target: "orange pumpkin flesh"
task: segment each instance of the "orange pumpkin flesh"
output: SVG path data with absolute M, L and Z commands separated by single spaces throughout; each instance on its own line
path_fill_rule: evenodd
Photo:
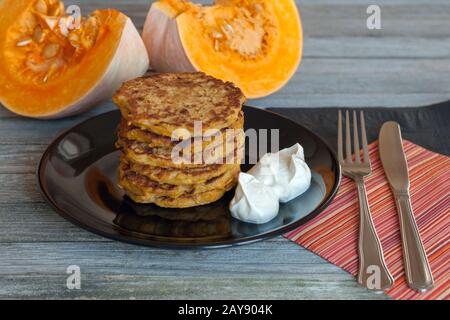
M 241 88 L 248 98 L 265 97 L 283 87 L 296 71 L 302 57 L 302 30 L 299 16 L 294 0 L 216 0 L 213 6 L 201 6 L 180 0 L 162 0 L 152 5 L 144 29 L 143 37 L 149 53 L 151 66 L 158 71 L 186 71 L 199 70 L 220 79 L 231 81 Z
M 88 17 L 81 20 L 80 28 L 67 29 L 59 22 L 69 17 L 65 14 L 63 2 L 56 0 L 30 0 L 26 1 L 4 0 L 0 5 L 0 79 L 0 103 L 12 111 L 25 116 L 40 118 L 56 118 L 81 112 L 95 103 L 110 96 L 122 82 L 141 75 L 147 70 L 148 60 L 143 43 L 129 18 L 118 11 L 109 9 L 95 11 Z M 141 53 L 137 60 L 133 55 Z M 127 66 L 121 64 L 132 64 Z

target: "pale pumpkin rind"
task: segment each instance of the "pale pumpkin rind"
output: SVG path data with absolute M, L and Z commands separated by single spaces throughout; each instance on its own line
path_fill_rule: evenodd
M 31 0 L 25 1 L 5 0 L 0 3 L 0 61 L 7 62 L 0 64 L 0 103 L 13 112 L 28 117 L 48 119 L 65 117 L 84 111 L 103 99 L 109 98 L 123 82 L 142 75 L 148 70 L 148 57 L 142 40 L 134 25 L 128 17 L 118 11 L 110 9 L 96 11 L 92 14 L 100 22 L 102 30 L 93 47 L 89 49 L 77 63 L 73 63 L 56 76 L 46 81 L 36 81 L 12 68 L 17 67 L 16 56 L 20 57 L 20 48 L 17 48 L 17 40 L 21 35 L 17 22 L 24 18 L 33 8 L 36 2 Z
M 275 92 L 284 86 L 295 73 L 300 63 L 302 55 L 303 38 L 300 17 L 294 1 L 290 0 L 269 0 L 263 1 L 229 0 L 217 0 L 215 6 L 209 7 L 200 7 L 178 0 L 163 0 L 154 4 L 151 8 L 144 27 L 143 38 L 150 56 L 151 67 L 158 71 L 202 71 L 214 77 L 234 83 L 241 88 L 248 98 L 256 98 L 263 97 Z M 248 38 L 253 40 L 258 33 L 250 34 L 244 30 L 236 30 L 236 22 L 233 27 L 233 18 L 226 18 L 234 14 L 233 8 L 241 6 L 245 8 L 252 8 L 264 3 L 262 19 L 270 22 L 264 24 L 263 48 L 254 48 L 258 41 L 243 41 L 237 44 L 238 48 L 231 50 L 233 44 L 229 38 L 225 39 L 226 30 L 216 29 L 211 28 L 210 20 L 230 21 L 230 34 L 239 32 L 242 39 Z M 214 41 L 215 33 L 219 37 L 219 41 Z M 248 48 L 249 54 L 242 54 L 240 50 L 245 52 Z M 252 16 L 259 17 L 253 11 Z

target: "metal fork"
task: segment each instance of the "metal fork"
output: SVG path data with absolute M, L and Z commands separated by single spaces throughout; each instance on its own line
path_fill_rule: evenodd
M 362 111 L 360 112 L 361 132 L 361 137 L 363 149 L 363 159 L 361 159 L 358 132 L 358 126 L 356 112 L 353 110 L 353 144 L 355 156 L 355 161 L 352 160 L 352 152 L 349 111 L 346 111 L 346 115 L 345 124 L 346 128 L 345 139 L 345 160 L 343 154 L 342 119 L 342 113 L 339 109 L 338 120 L 338 159 L 344 175 L 354 180 L 357 186 L 360 210 L 359 245 L 358 243 L 359 257 L 358 283 L 363 286 L 371 290 L 378 291 L 386 290 L 392 286 L 394 281 L 386 266 L 384 259 L 380 241 L 377 236 L 371 215 L 364 183 L 364 177 L 371 174 L 371 166 L 369 157 L 365 124 L 364 115 Z

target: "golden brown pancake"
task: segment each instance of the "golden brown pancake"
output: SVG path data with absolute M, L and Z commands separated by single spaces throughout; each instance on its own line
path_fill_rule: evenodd
M 224 82 L 199 72 L 194 73 L 163 73 L 135 79 L 124 83 L 112 99 L 118 106 L 127 122 L 149 130 L 157 134 L 170 137 L 175 130 L 182 128 L 188 130 L 194 137 L 194 121 L 201 121 L 203 130 L 214 129 L 219 130 L 230 127 L 238 120 L 239 114 L 245 101 L 245 97 L 240 89 L 230 82 Z
M 228 186 L 236 184 L 241 167 L 237 166 L 219 176 L 217 176 L 208 180 L 203 183 L 193 184 L 173 185 L 169 184 L 159 183 L 131 170 L 129 166 L 125 163 L 121 163 L 119 170 L 119 184 L 129 191 L 136 195 L 145 196 L 171 197 L 176 198 L 187 194 L 193 196 L 193 195 L 203 193 L 211 190 L 224 189 Z
M 183 169 L 159 167 L 141 164 L 130 161 L 123 156 L 120 163 L 127 163 L 131 170 L 149 178 L 154 181 L 158 181 L 160 183 L 176 185 L 203 183 L 210 179 L 221 175 L 230 170 L 232 170 L 240 164 L 219 164 L 196 168 L 187 168 Z
M 117 144 L 119 148 L 121 148 L 125 157 L 132 162 L 145 165 L 166 168 L 176 168 L 180 169 L 191 168 L 200 168 L 216 164 L 240 164 L 243 157 L 245 138 L 243 135 L 237 137 L 236 143 L 227 144 L 225 147 L 218 147 L 215 151 L 214 146 L 210 146 L 210 149 L 205 149 L 204 153 L 192 154 L 187 153 L 187 159 L 181 159 L 182 154 L 180 155 L 180 159 L 174 159 L 178 161 L 172 160 L 172 150 L 160 147 L 149 147 L 146 143 L 142 142 L 120 139 Z
M 136 195 L 129 191 L 128 190 L 127 195 L 134 201 L 138 203 L 153 203 L 161 207 L 168 208 L 186 208 L 208 204 L 216 201 L 223 197 L 225 193 L 233 188 L 236 184 L 231 184 L 222 189 L 216 189 L 212 190 L 202 193 L 191 195 L 187 194 L 181 196 L 177 198 L 165 197 L 159 197 L 151 194 L 145 195 Z
M 241 111 L 238 119 L 231 127 L 223 129 L 206 139 L 201 137 L 197 141 L 193 138 L 182 141 L 172 140 L 171 137 L 163 136 L 152 132 L 148 130 L 142 129 L 128 122 L 124 119 L 120 122 L 118 130 L 118 137 L 129 140 L 134 140 L 147 143 L 151 147 L 163 147 L 169 149 L 171 149 L 181 142 L 191 146 L 194 150 L 194 145 L 199 141 L 198 147 L 205 148 L 214 141 L 219 141 L 223 142 L 233 139 L 235 135 L 243 134 L 244 116 L 242 111 Z

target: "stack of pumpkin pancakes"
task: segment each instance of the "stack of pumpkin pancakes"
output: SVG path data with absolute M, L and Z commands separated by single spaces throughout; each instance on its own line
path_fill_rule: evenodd
M 139 203 L 153 203 L 159 206 L 169 208 L 184 208 L 202 205 L 216 201 L 236 185 L 239 174 L 245 140 L 242 106 L 245 100 L 243 93 L 231 83 L 212 78 L 202 73 L 167 73 L 138 78 L 124 83 L 113 98 L 121 111 L 122 120 L 119 126 L 117 146 L 122 150 L 119 167 L 119 184 L 131 199 Z

